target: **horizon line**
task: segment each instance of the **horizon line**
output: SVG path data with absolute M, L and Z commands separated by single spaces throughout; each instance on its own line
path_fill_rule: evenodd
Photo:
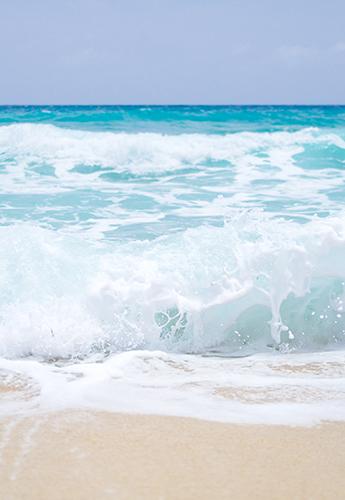
M 246 103 L 228 104 L 224 103 L 220 104 L 204 103 L 193 104 L 185 103 L 171 104 L 167 103 L 163 104 L 141 103 L 132 104 L 118 103 L 90 103 L 86 104 L 70 103 L 59 103 L 61 104 L 52 103 L 48 104 L 44 103 L 32 104 L 34 103 L 22 103 L 18 104 L 8 103 L 0 103 L 0 107 L 27 107 L 31 106 L 42 107 L 57 107 L 61 106 L 76 107 L 88 107 L 92 106 L 115 107 L 113 106 L 122 107 L 136 107 L 140 106 L 147 107 L 180 107 L 184 106 L 195 107 L 241 107 L 245 106 L 250 107 L 266 107 L 270 106 L 283 107 L 317 107 L 321 106 L 328 107 L 345 107 L 345 103 L 296 103 L 292 104 L 282 103 Z

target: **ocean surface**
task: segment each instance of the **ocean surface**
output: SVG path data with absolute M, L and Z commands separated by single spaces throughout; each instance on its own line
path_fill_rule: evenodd
M 345 418 L 345 106 L 222 106 L 0 106 L 0 395 L 0 415 L 77 406 L 124 411 L 186 415 L 227 421 L 293 423 Z

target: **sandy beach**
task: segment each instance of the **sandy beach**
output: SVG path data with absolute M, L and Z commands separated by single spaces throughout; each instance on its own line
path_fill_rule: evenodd
M 1 421 L 1 468 L 0 472 L 1 498 L 5 500 L 74 499 L 193 499 L 225 498 L 246 499 L 342 499 L 345 487 L 345 424 L 325 424 L 313 427 L 249 426 L 216 423 L 186 418 L 129 415 L 105 413 L 70 412 L 28 417 L 18 420 Z
M 1 1 L 0 86 L 0 500 L 345 500 L 345 1 L 149 0 L 6 0 Z

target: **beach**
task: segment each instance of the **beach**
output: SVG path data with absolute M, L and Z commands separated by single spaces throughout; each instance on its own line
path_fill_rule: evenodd
M 345 106 L 215 106 L 211 105 L 145 106 L 36 106 L 0 106 L 0 500 L 142 500 L 199 499 L 335 500 L 345 497 L 345 439 Z
M 0 471 L 1 496 L 4 500 L 77 499 L 194 499 L 222 498 L 247 499 L 342 499 L 345 486 L 345 427 L 342 422 L 305 427 L 223 424 L 188 418 L 184 418 L 73 411 L 39 415 L 1 421 L 1 455 L 2 465 Z
M 60 0 L 13 1 L 1 2 L 0 87 L 0 500 L 345 500 L 345 2 L 256 1 Z

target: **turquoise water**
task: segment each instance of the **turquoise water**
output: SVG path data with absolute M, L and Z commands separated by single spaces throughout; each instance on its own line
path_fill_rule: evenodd
M 167 351 L 245 353 L 277 349 L 281 351 L 333 349 L 345 343 L 343 304 L 345 293 L 345 107 L 166 106 L 0 107 L 0 355 L 4 357 L 75 358 L 141 348 Z

